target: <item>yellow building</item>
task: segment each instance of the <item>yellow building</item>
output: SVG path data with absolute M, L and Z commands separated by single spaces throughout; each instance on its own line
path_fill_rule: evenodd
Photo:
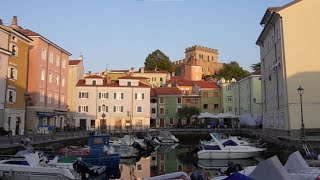
M 143 66 L 139 71 L 136 71 L 132 73 L 132 76 L 137 77 L 143 77 L 148 78 L 148 81 L 147 81 L 153 88 L 158 87 L 163 87 L 170 78 L 170 73 L 166 72 L 168 71 L 150 70 L 145 70 Z
M 307 132 L 312 130 L 319 130 L 320 126 L 318 118 L 320 110 L 320 86 L 318 85 L 320 74 L 320 63 L 319 59 L 320 25 L 319 23 L 320 15 L 319 9 L 320 5 L 320 0 L 296 0 L 281 7 L 268 8 L 263 17 L 260 24 L 264 27 L 256 43 L 260 48 L 262 72 L 261 76 L 262 90 L 263 120 L 263 127 L 270 130 L 283 134 L 298 135 L 303 134 L 301 128 L 306 128 Z M 300 96 L 296 90 L 301 86 L 304 90 L 302 97 L 302 114 Z
M 0 26 L 10 32 L 9 41 L 9 49 L 12 53 L 8 60 L 7 80 L 6 87 L 6 100 L 4 118 L 5 121 L 4 124 L 5 129 L 10 129 L 13 135 L 18 134 L 23 134 L 24 132 L 26 119 L 25 118 L 26 109 L 26 105 L 28 98 L 27 90 L 28 66 L 29 44 L 32 40 L 15 29 L 14 25 L 18 22 L 12 22 L 12 27 Z

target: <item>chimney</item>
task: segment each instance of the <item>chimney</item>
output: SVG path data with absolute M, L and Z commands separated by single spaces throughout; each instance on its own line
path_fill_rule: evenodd
M 13 16 L 12 19 L 11 27 L 14 28 L 19 28 L 18 23 L 18 21 L 17 16 Z
M 106 80 L 107 85 L 112 84 L 112 82 L 111 77 L 107 77 Z
M 141 67 L 140 70 L 141 73 L 144 73 L 144 67 Z
M 83 55 L 81 53 L 78 59 L 83 61 Z
M 3 25 L 2 19 L 0 19 L 0 25 Z
M 91 71 L 89 71 L 88 74 L 91 74 Z

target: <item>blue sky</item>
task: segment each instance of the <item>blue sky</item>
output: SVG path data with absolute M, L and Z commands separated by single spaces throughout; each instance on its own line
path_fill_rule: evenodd
M 18 24 L 24 28 L 30 29 L 42 35 L 73 54 L 69 59 L 77 59 L 81 53 L 84 57 L 85 71 L 95 72 L 104 70 L 107 66 L 112 69 L 128 69 L 133 66 L 136 70 L 144 65 L 144 61 L 148 54 L 159 48 L 164 53 L 173 61 L 184 58 L 184 48 L 194 45 L 200 45 L 219 49 L 219 61 L 226 63 L 232 61 L 238 61 L 242 67 L 249 70 L 250 65 L 259 61 L 259 48 L 254 44 L 262 29 L 259 23 L 267 7 L 284 5 L 292 0 L 90 0 L 62 0 L 48 1 L 32 0 L 28 1 L 18 0 L 1 0 L 1 6 L 0 17 L 6 26 L 10 24 L 12 15 L 18 16 Z

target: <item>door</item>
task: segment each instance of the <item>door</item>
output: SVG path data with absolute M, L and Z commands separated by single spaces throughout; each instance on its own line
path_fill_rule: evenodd
M 20 131 L 20 126 L 21 118 L 19 117 L 17 117 L 16 125 L 15 134 L 18 135 Z
M 87 127 L 86 123 L 86 119 L 80 119 L 80 129 L 86 129 L 86 125 Z
M 101 129 L 106 129 L 106 119 L 100 119 L 100 125 Z
M 164 119 L 162 117 L 160 120 L 160 127 L 164 127 Z
M 121 129 L 122 125 L 122 123 L 121 119 L 117 119 L 119 120 L 116 120 L 115 125 L 115 129 Z

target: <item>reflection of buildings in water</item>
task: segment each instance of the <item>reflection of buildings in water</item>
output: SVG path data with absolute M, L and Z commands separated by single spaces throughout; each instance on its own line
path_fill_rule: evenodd
M 142 158 L 138 161 L 140 162 L 130 163 L 130 159 L 126 160 L 120 160 L 124 163 L 119 165 L 119 166 L 121 173 L 121 180 L 137 180 L 145 178 L 150 177 L 150 171 L 151 157 L 146 157 L 148 158 Z
M 192 164 L 193 163 L 185 163 L 191 158 L 184 154 L 190 154 L 189 149 L 175 149 L 177 145 L 165 145 L 167 146 L 162 146 L 158 148 L 156 152 L 155 152 L 151 155 L 152 159 L 151 164 L 152 164 L 151 171 L 151 175 L 154 176 L 169 173 L 180 171 L 183 171 L 188 173 L 191 172 L 195 171 L 195 169 Z M 180 158 L 182 157 L 183 159 Z

